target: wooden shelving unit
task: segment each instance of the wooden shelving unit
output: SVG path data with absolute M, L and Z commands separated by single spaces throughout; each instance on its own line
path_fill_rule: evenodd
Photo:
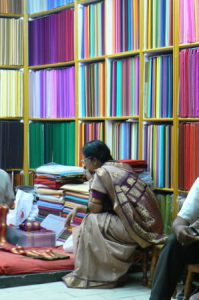
M 23 69 L 24 77 L 24 111 L 22 119 L 24 123 L 24 173 L 28 176 L 29 168 L 29 122 L 40 121 L 44 122 L 75 121 L 75 164 L 79 165 L 79 122 L 90 121 L 103 121 L 106 133 L 107 124 L 109 121 L 120 121 L 137 120 L 139 131 L 138 142 L 138 158 L 143 160 L 143 125 L 146 123 L 155 123 L 159 124 L 164 123 L 173 125 L 173 138 L 172 142 L 173 146 L 172 161 L 172 188 L 155 189 L 159 192 L 174 194 L 174 216 L 177 211 L 177 198 L 180 192 L 178 184 L 178 172 L 179 167 L 178 162 L 179 148 L 179 122 L 189 122 L 199 121 L 199 118 L 182 118 L 178 116 L 179 82 L 179 50 L 199 46 L 199 42 L 187 44 L 179 44 L 179 0 L 173 0 L 173 45 L 167 47 L 144 49 L 144 6 L 145 0 L 140 0 L 139 13 L 139 49 L 112 54 L 106 54 L 90 58 L 78 58 L 79 41 L 78 36 L 79 31 L 78 18 L 78 10 L 80 5 L 88 5 L 99 2 L 95 0 L 83 1 L 75 0 L 74 4 L 67 5 L 51 10 L 29 15 L 27 13 L 27 1 L 24 1 L 24 15 L 4 14 L 0 13 L 0 17 L 10 17 L 23 18 L 24 24 L 24 64 L 20 66 L 0 66 L 0 69 Z M 127 115 L 129 116 L 109 116 L 105 110 L 105 116 L 101 117 L 80 117 L 79 114 L 79 64 L 88 64 L 98 62 L 104 62 L 105 66 L 105 89 L 107 89 L 107 66 L 110 60 L 128 58 L 128 57 L 139 56 L 139 93 L 139 116 Z M 61 68 L 66 66 L 75 66 L 75 118 L 61 118 L 57 119 L 53 118 L 29 118 L 29 70 L 39 70 L 53 68 Z M 74 60 L 60 63 L 31 66 L 28 65 L 28 20 L 33 19 L 60 12 L 61 10 L 74 8 Z M 171 53 L 173 60 L 173 116 L 170 118 L 144 118 L 144 81 L 145 55 L 161 54 Z M 106 0 L 104 0 L 105 4 L 105 37 L 107 32 L 106 16 L 107 12 Z M 107 94 L 105 91 L 105 104 L 107 101 Z M 110 137 L 105 134 L 105 141 Z M 105 50 L 106 48 L 106 37 L 105 39 Z M 16 119 L 12 118 L 6 117 L 6 119 Z

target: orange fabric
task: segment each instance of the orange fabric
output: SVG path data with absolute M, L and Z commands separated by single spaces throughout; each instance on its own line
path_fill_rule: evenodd
M 8 211 L 8 207 L 4 205 L 0 205 L 0 245 L 4 244 L 6 241 L 5 236 L 6 238 L 6 219 Z

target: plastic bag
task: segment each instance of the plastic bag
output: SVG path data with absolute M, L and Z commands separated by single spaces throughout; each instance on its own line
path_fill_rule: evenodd
M 9 225 L 11 224 L 15 226 L 18 226 L 26 220 L 29 216 L 32 210 L 34 197 L 33 194 L 27 193 L 19 189 L 17 191 L 15 203 L 15 208 L 14 210 L 10 210 L 7 216 L 7 225 Z

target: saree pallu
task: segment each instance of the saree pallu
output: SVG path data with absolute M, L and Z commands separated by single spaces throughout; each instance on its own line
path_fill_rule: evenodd
M 144 181 L 139 179 L 138 177 L 128 165 L 116 162 L 107 162 L 100 168 L 96 170 L 95 176 L 95 180 L 93 180 L 92 188 L 97 189 L 98 183 L 106 191 L 113 204 L 113 209 L 120 219 L 132 239 L 136 241 L 140 246 L 144 248 L 153 244 L 165 243 L 166 237 L 162 235 L 163 225 L 161 215 L 154 194 Z
M 118 281 L 128 270 L 132 263 L 134 251 L 137 245 L 129 236 L 118 216 L 107 213 L 101 213 L 99 214 L 91 214 L 87 215 L 79 228 L 76 250 L 75 261 L 75 270 L 71 273 L 65 276 L 63 279 L 67 286 L 73 288 L 109 288 L 117 286 Z

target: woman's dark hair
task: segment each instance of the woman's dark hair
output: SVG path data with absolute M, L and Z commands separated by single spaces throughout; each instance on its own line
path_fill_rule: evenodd
M 82 151 L 85 158 L 87 157 L 94 158 L 95 158 L 102 163 L 104 163 L 110 160 L 114 160 L 113 159 L 111 155 L 110 150 L 107 145 L 103 142 L 99 140 L 92 140 L 84 145 Z

